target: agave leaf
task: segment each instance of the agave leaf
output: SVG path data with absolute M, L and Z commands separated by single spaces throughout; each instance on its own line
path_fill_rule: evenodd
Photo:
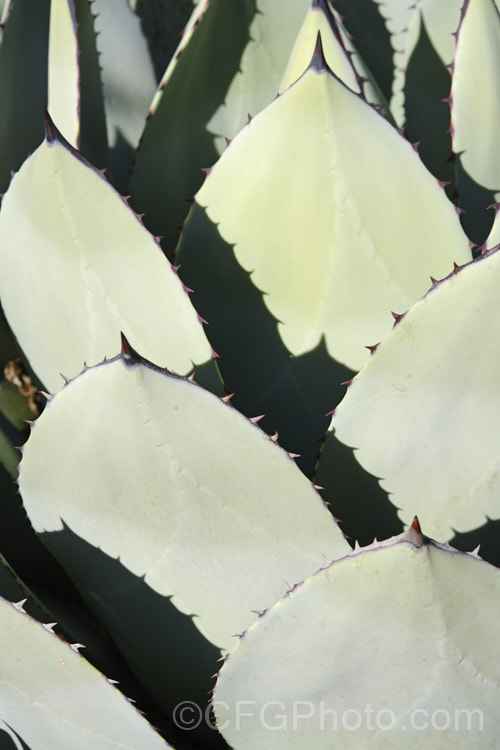
M 0 214 L 1 264 L 0 294 L 6 315 L 33 367 L 50 392 L 62 386 L 61 371 L 67 378 L 77 374 L 85 361 L 90 365 L 117 350 L 120 328 L 150 356 L 178 373 L 188 374 L 194 362 L 200 363 L 210 359 L 211 350 L 197 316 L 176 274 L 138 218 L 102 176 L 74 151 L 48 120 L 46 140 L 21 168 L 4 197 Z
M 317 42 L 318 34 L 321 36 L 324 54 L 329 67 L 349 88 L 359 93 L 363 90 L 363 95 L 369 103 L 384 108 L 384 116 L 390 116 L 385 100 L 343 26 L 331 9 L 327 0 L 314 0 L 298 34 L 279 89 L 281 93 L 299 78 L 309 66 Z
M 455 172 L 451 159 L 450 111 L 449 100 L 451 77 L 448 67 L 453 55 L 453 37 L 450 32 L 458 24 L 459 8 L 457 8 L 457 19 L 453 19 L 451 29 L 446 25 L 443 35 L 449 42 L 446 46 L 440 43 L 440 37 L 432 23 L 434 19 L 431 12 L 426 13 L 429 3 L 420 3 L 419 10 L 413 15 L 407 40 L 408 46 L 403 64 L 405 72 L 404 81 L 404 102 L 406 125 L 406 137 L 411 141 L 419 143 L 419 154 L 427 168 L 439 179 L 451 184 L 447 194 L 452 195 L 454 190 Z M 438 7 L 450 7 L 444 3 Z M 438 31 L 441 25 L 436 24 Z
M 11 601 L 18 601 L 25 600 L 23 607 L 25 611 L 40 622 L 45 623 L 54 619 L 50 612 L 17 575 L 4 556 L 0 553 L 0 596 Z
M 438 750 L 452 746 L 461 750 L 497 745 L 500 739 L 500 724 L 497 711 L 500 662 L 490 649 L 500 636 L 500 626 L 497 614 L 500 598 L 500 571 L 471 554 L 465 554 L 422 537 L 417 524 L 402 535 L 357 551 L 319 571 L 263 615 L 238 643 L 220 671 L 214 694 L 214 706 L 220 731 L 235 750 L 279 749 L 297 750 L 307 747 L 323 750 L 334 746 L 347 750 L 369 747 L 375 750 L 395 750 L 403 746 L 415 750 Z
M 57 531 L 68 525 L 73 533 L 115 558 L 162 596 L 173 596 L 173 602 L 182 612 L 196 614 L 195 622 L 209 640 L 221 647 L 230 648 L 233 634 L 248 626 L 256 617 L 250 610 L 270 606 L 286 589 L 283 578 L 297 579 L 316 568 L 323 552 L 332 559 L 344 553 L 349 546 L 311 485 L 285 453 L 239 413 L 193 383 L 168 375 L 141 360 L 126 345 L 123 356 L 84 372 L 50 401 L 25 447 L 19 487 L 31 522 L 38 532 Z M 92 451 L 75 451 L 69 446 L 76 424 Z M 70 548 L 64 565 L 70 570 L 76 563 Z M 56 464 L 65 470 L 53 471 Z
M 385 100 L 389 102 L 393 77 L 392 52 L 389 32 L 384 21 L 384 14 L 374 0 L 331 0 L 331 4 L 341 17 L 345 27 L 353 39 L 356 48 L 380 89 Z M 399 14 L 406 4 L 405 2 L 399 2 Z
M 137 146 L 157 83 L 147 41 L 142 32 L 140 20 L 131 10 L 128 0 L 92 0 L 92 10 L 95 16 L 95 27 L 101 70 L 113 182 L 118 189 L 125 191 L 132 162 L 134 151 Z
M 231 0 L 204 0 L 196 5 L 178 48 L 159 85 L 136 157 L 130 187 L 136 210 L 147 211 L 146 224 L 156 234 L 164 236 L 164 246 L 171 254 L 178 243 L 179 229 L 188 212 L 187 199 L 191 199 L 202 184 L 202 170 L 214 163 L 226 145 L 226 138 L 232 138 L 247 121 L 249 114 L 254 115 L 275 97 L 297 34 L 309 7 L 311 0 L 246 0 L 237 4 Z
M 489 96 L 486 92 L 497 91 L 500 84 L 500 2 L 495 6 L 494 0 L 474 0 L 464 4 L 461 22 L 458 30 L 451 91 L 452 138 L 455 161 L 458 194 L 461 207 L 466 211 L 462 219 L 464 227 L 475 244 L 483 244 L 491 229 L 491 213 L 486 210 L 489 205 L 500 198 L 500 161 L 496 146 L 499 136 L 498 119 L 500 115 L 500 104 L 498 96 Z M 477 57 L 476 50 L 481 48 L 481 61 Z M 473 116 L 472 111 L 482 112 L 480 117 Z
M 94 18 L 92 12 L 92 4 L 85 0 L 75 0 L 79 55 L 78 59 L 80 80 L 80 121 L 79 150 L 93 165 L 99 168 L 104 168 L 108 166 L 108 146 L 102 82 L 96 43 L 96 35 L 94 29 Z
M 154 65 L 157 80 L 160 80 L 174 54 L 185 27 L 189 21 L 195 3 L 191 0 L 129 0 L 129 5 L 140 19 L 143 32 L 148 42 L 150 55 Z
M 59 586 L 59 592 L 46 588 L 47 585 L 54 586 L 54 578 L 49 579 L 45 569 L 44 584 L 32 583 L 28 586 L 16 573 L 4 556 L 0 554 L 0 596 L 14 602 L 24 601 L 23 607 L 26 612 L 40 623 L 58 622 L 54 629 L 68 643 L 80 644 L 85 647 L 84 655 L 97 669 L 119 681 L 122 692 L 138 701 L 144 710 L 151 710 L 151 704 L 131 674 L 118 650 L 96 621 L 92 618 L 88 610 L 83 607 L 73 588 Z
M 329 355 L 353 369 L 361 368 L 368 355 L 366 345 L 377 341 L 389 328 L 390 310 L 404 310 L 427 290 L 429 273 L 438 276 L 450 271 L 453 259 L 460 263 L 470 259 L 469 245 L 453 208 L 435 179 L 431 177 L 410 145 L 385 120 L 330 72 L 318 51 L 307 73 L 245 127 L 212 169 L 196 199 L 225 242 L 233 246 L 239 264 L 252 273 L 252 281 L 265 295 L 265 303 L 277 321 L 281 339 L 294 356 L 314 349 L 324 335 Z M 187 223 L 199 221 L 200 212 L 193 212 Z M 181 242 L 179 260 L 183 259 Z
M 2 459 L 5 465 L 0 467 L 0 552 L 14 568 L 19 576 L 30 585 L 39 584 L 59 591 L 66 596 L 71 588 L 67 577 L 47 549 L 34 532 L 28 520 L 13 478 L 17 476 L 17 466 L 20 460 L 19 452 L 12 449 L 12 436 L 7 430 L 1 429 L 0 434 L 6 442 L 11 458 Z M 12 469 L 9 474 L 6 469 Z
M 299 78 L 308 67 L 314 51 L 319 32 L 322 40 L 325 57 L 330 68 L 349 88 L 359 93 L 361 89 L 357 75 L 352 65 L 339 30 L 336 20 L 326 0 L 315 0 L 305 18 L 298 34 L 279 89 L 281 93 Z
M 238 6 L 231 0 L 201 0 L 195 8 L 174 56 L 164 75 L 151 105 L 150 111 L 135 159 L 130 185 L 133 203 L 137 211 L 147 211 L 146 221 L 149 229 L 164 238 L 163 247 L 172 255 L 177 244 L 180 226 L 189 210 L 187 202 L 199 188 L 202 182 L 202 169 L 213 163 L 218 157 L 213 138 L 206 130 L 206 124 L 218 106 L 223 102 L 230 84 L 238 68 L 248 37 L 248 25 L 255 12 L 254 2 L 247 0 Z
M 374 106 L 393 124 L 396 124 L 389 109 L 388 100 L 384 95 L 375 77 L 367 65 L 359 51 L 356 47 L 352 36 L 343 25 L 341 16 L 334 11 L 333 15 L 336 21 L 342 41 L 347 51 L 352 64 L 361 84 L 363 95 L 366 101 Z
M 0 699 L 2 707 L 2 729 L 8 728 L 33 748 L 45 746 L 58 750 L 95 748 L 96 750 L 162 748 L 170 747 L 154 730 L 118 690 L 74 649 L 59 638 L 47 627 L 34 620 L 18 606 L 0 598 L 0 630 L 2 637 Z
M 237 262 L 231 246 L 223 242 L 215 225 L 210 221 L 201 207 L 196 203 L 183 231 L 178 252 L 181 278 L 188 287 L 197 290 L 193 300 L 201 316 L 210 322 L 209 331 L 211 344 L 220 355 L 217 363 L 228 393 L 235 393 L 232 404 L 249 418 L 265 415 L 259 425 L 271 435 L 278 431 L 281 447 L 299 455 L 296 462 L 307 476 L 312 476 L 319 449 L 319 444 L 329 425 L 327 414 L 343 395 L 342 386 L 332 390 L 332 385 L 347 380 L 355 374 L 330 357 L 323 339 L 314 350 L 293 358 L 280 337 L 275 320 L 266 306 L 263 295 L 252 282 L 251 277 Z M 340 497 L 335 493 L 335 505 Z
M 49 0 L 38 0 L 34 3 L 29 0 L 13 0 L 4 8 L 8 12 L 5 25 L 1 32 L 0 47 L 0 97 L 2 104 L 0 115 L 0 192 L 4 192 L 9 184 L 11 170 L 18 169 L 30 151 L 36 148 L 43 139 L 43 128 L 42 109 L 47 103 L 47 67 L 49 18 L 50 4 Z
M 390 105 L 390 110 L 398 127 L 402 127 L 405 121 L 404 100 L 403 90 L 405 78 L 405 72 L 404 67 L 406 42 L 410 20 L 415 9 L 415 4 L 408 0 L 404 2 L 400 0 L 376 0 L 378 11 L 384 20 L 393 52 L 392 57 L 393 66 L 392 74 L 386 95 Z M 390 54 L 386 54 L 386 60 L 390 59 Z
M 249 39 L 241 58 L 240 69 L 233 78 L 224 101 L 207 124 L 207 129 L 216 136 L 215 143 L 218 153 L 222 153 L 226 146 L 226 138 L 232 139 L 246 123 L 249 115 L 254 116 L 273 100 L 278 92 L 291 51 L 311 4 L 311 0 L 255 0 L 255 13 L 249 27 Z M 307 59 L 299 75 L 304 71 L 308 63 Z
M 58 595 L 36 585 L 28 587 L 16 573 L 5 558 L 0 553 L 0 596 L 14 602 L 24 600 L 23 608 L 32 617 L 42 623 L 57 621 L 57 630 L 68 643 L 78 643 L 85 646 L 85 657 L 93 663 L 100 662 L 98 668 L 105 666 L 107 674 L 112 674 L 122 680 L 124 665 L 108 638 L 91 618 L 88 611 L 84 611 L 68 596 L 68 592 Z
M 455 39 L 454 35 L 459 25 L 462 4 L 461 0 L 451 0 L 443 4 L 437 0 L 420 0 L 409 20 L 402 67 L 406 68 L 417 45 L 422 24 L 426 27 L 430 42 L 439 57 L 444 65 L 450 65 L 453 59 L 455 48 Z
M 58 128 L 65 136 L 70 144 L 78 148 L 79 136 L 79 86 L 80 82 L 78 58 L 79 54 L 75 3 L 74 0 L 51 0 L 48 67 L 48 108 Z
M 338 439 L 356 449 L 355 454 L 361 465 L 379 478 L 406 523 L 415 510 L 435 538 L 445 541 L 451 538 L 453 530 L 464 532 L 482 526 L 488 518 L 500 518 L 498 486 L 500 461 L 496 441 L 498 402 L 498 353 L 495 339 L 499 314 L 497 300 L 500 254 L 497 250 L 469 264 L 435 287 L 406 314 L 382 342 L 366 366 L 354 379 L 331 422 Z M 488 331 L 487 340 L 477 331 Z
M 497 201 L 500 196 L 500 156 L 496 147 L 499 137 L 500 103 L 498 96 L 489 96 L 487 92 L 497 92 L 500 85 L 500 14 L 493 0 L 467 0 L 464 6 L 461 24 L 458 33 L 455 57 L 453 62 L 452 101 L 453 147 L 456 154 L 461 154 L 461 164 L 469 176 L 483 187 L 495 192 Z M 481 49 L 481 57 L 477 55 L 477 49 Z

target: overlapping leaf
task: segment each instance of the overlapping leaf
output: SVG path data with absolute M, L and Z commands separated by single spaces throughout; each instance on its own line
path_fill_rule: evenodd
M 476 183 L 500 196 L 500 158 L 497 147 L 500 134 L 500 99 L 491 92 L 498 92 L 500 84 L 500 13 L 493 0 L 467 0 L 464 6 L 462 19 L 458 33 L 455 57 L 453 63 L 452 102 L 453 144 L 454 152 L 461 155 L 461 164 L 466 172 Z M 476 54 L 481 48 L 481 55 Z
M 20 607 L 0 598 L 0 630 L 2 645 L 0 660 L 2 679 L 0 683 L 1 729 L 12 738 L 17 748 L 19 737 L 31 748 L 48 747 L 54 750 L 86 750 L 90 747 L 100 750 L 152 750 L 169 747 L 120 692 L 114 688 L 109 681 L 77 653 L 77 649 L 68 645 L 51 632 L 49 628 L 32 619 Z
M 214 694 L 214 706 L 220 731 L 235 750 L 326 748 L 394 750 L 403 746 L 415 750 L 438 750 L 450 746 L 466 750 L 498 745 L 500 730 L 497 709 L 500 661 L 490 648 L 500 635 L 497 612 L 500 595 L 499 571 L 483 561 L 421 537 L 417 524 L 403 535 L 356 551 L 328 566 L 296 588 L 253 625 L 230 654 L 219 675 Z
M 99 173 L 70 148 L 49 121 L 46 140 L 16 174 L 3 200 L 0 214 L 1 266 L 0 294 L 6 316 L 33 368 L 48 389 L 55 392 L 62 384 L 60 372 L 69 377 L 78 374 L 85 360 L 89 365 L 117 352 L 121 329 L 149 356 L 174 371 L 185 374 L 191 370 L 193 362 L 201 363 L 210 359 L 211 351 L 196 313 L 173 269 L 165 259 L 158 245 L 124 201 Z
M 49 44 L 48 73 L 48 108 L 58 128 L 73 146 L 78 147 L 79 135 L 79 108 L 80 80 L 78 58 L 79 53 L 77 32 L 76 13 L 74 0 L 52 0 L 51 5 Z
M 226 145 L 226 138 L 232 138 L 247 121 L 249 114 L 253 115 L 275 98 L 296 37 L 310 4 L 310 0 L 244 0 L 238 4 L 230 0 L 204 0 L 197 4 L 177 50 L 163 77 L 153 102 L 136 157 L 130 187 L 136 210 L 147 211 L 146 222 L 152 231 L 165 237 L 165 247 L 172 253 L 178 241 L 178 225 L 182 224 L 188 211 L 186 200 L 191 199 L 202 183 L 202 170 L 214 163 Z
M 6 13 L 5 26 L 1 32 L 0 47 L 0 96 L 2 103 L 0 114 L 0 192 L 5 191 L 9 183 L 11 170 L 18 169 L 28 154 L 39 145 L 43 138 L 42 108 L 47 104 L 47 65 L 50 0 L 38 0 L 35 4 L 28 0 L 12 0 L 5 8 Z
M 134 151 L 137 146 L 157 83 L 147 41 L 142 32 L 140 19 L 132 11 L 128 0 L 93 0 L 92 9 L 95 16 L 95 26 L 103 86 L 105 108 L 114 184 L 122 191 L 126 189 L 129 173 L 132 163 Z
M 327 1 L 313 3 L 305 18 L 297 37 L 279 89 L 281 93 L 299 78 L 308 67 L 315 49 L 318 33 L 321 35 L 325 57 L 329 66 L 348 87 L 359 93 L 360 89 L 359 81 L 350 60 L 332 12 L 329 7 Z
M 488 518 L 500 519 L 499 487 L 500 477 L 500 456 L 496 439 L 500 407 L 498 376 L 500 366 L 498 332 L 499 328 L 498 285 L 500 277 L 500 252 L 496 251 L 468 265 L 442 282 L 410 309 L 383 341 L 362 371 L 356 376 L 345 397 L 336 410 L 332 423 L 337 438 L 355 449 L 355 455 L 363 467 L 379 478 L 405 522 L 416 511 L 432 536 L 442 541 L 450 539 L 454 530 L 464 532 L 482 526 Z
M 233 246 L 238 263 L 252 274 L 252 281 L 265 295 L 266 305 L 279 323 L 279 332 L 286 347 L 294 356 L 314 349 L 324 335 L 330 355 L 354 370 L 362 366 L 368 355 L 365 345 L 376 342 L 389 328 L 390 310 L 403 311 L 426 291 L 429 275 L 442 276 L 451 269 L 453 261 L 462 263 L 471 257 L 454 209 L 439 186 L 424 168 L 410 145 L 379 115 L 328 71 L 319 53 L 307 73 L 259 115 L 236 138 L 211 171 L 196 198 L 196 204 L 185 228 L 200 221 L 202 207 L 224 241 Z M 189 249 L 187 232 L 180 245 L 179 260 Z
M 54 532 L 68 526 L 74 534 L 112 556 L 161 595 L 170 596 L 181 611 L 195 616 L 199 629 L 218 646 L 229 648 L 234 635 L 256 619 L 251 610 L 267 608 L 285 592 L 284 579 L 298 580 L 318 568 L 324 553 L 334 559 L 348 551 L 348 545 L 314 489 L 288 456 L 251 422 L 194 383 L 170 376 L 129 354 L 87 371 L 73 381 L 49 403 L 26 445 L 19 487 L 30 519 L 37 532 Z M 73 576 L 80 566 L 75 544 L 67 546 L 63 563 Z M 98 566 L 86 566 L 79 576 L 99 575 Z M 77 452 L 71 443 L 84 433 L 86 441 Z M 84 590 L 94 589 L 91 581 L 84 580 Z

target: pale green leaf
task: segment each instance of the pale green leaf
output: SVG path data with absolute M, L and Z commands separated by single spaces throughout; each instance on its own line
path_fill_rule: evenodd
M 79 116 L 80 122 L 79 143 L 78 147 L 83 156 L 89 160 L 94 166 L 101 169 L 109 166 L 108 153 L 107 133 L 101 72 L 97 47 L 97 39 L 94 27 L 93 5 L 87 0 L 75 0 L 76 18 L 78 41 L 78 61 L 80 81 L 79 102 Z
M 11 171 L 17 169 L 30 152 L 36 148 L 43 139 L 43 117 L 42 110 L 47 102 L 47 65 L 50 0 L 12 0 L 5 6 L 3 19 L 5 26 L 1 29 L 0 46 L 0 99 L 2 103 L 0 110 L 0 192 L 4 192 L 8 187 Z
M 332 423 L 337 438 L 354 449 L 361 466 L 379 478 L 405 523 L 416 513 L 432 536 L 442 541 L 450 539 L 455 531 L 468 531 L 482 526 L 488 519 L 500 519 L 500 457 L 497 437 L 500 414 L 498 340 L 500 313 L 498 302 L 498 286 L 500 282 L 500 252 L 495 252 L 468 265 L 439 284 L 409 310 L 382 342 L 362 371 L 357 375 L 335 413 Z
M 147 40 L 150 54 L 154 66 L 157 79 L 160 80 L 174 55 L 180 39 L 192 13 L 194 4 L 192 0 L 129 0 L 129 4 L 136 15 L 140 18 L 142 30 Z
M 469 0 L 465 3 L 463 15 L 458 34 L 452 81 L 452 136 L 454 152 L 461 155 L 461 164 L 468 176 L 481 186 L 495 192 L 497 199 L 500 195 L 500 154 L 497 147 L 500 135 L 500 99 L 496 94 L 500 87 L 500 14 L 493 0 Z
M 8 727 L 34 750 L 49 747 L 53 750 L 89 750 L 152 750 L 169 747 L 119 691 L 101 674 L 70 646 L 24 612 L 21 608 L 0 597 L 0 630 L 2 646 L 0 657 L 0 697 L 2 728 Z
M 360 88 L 356 74 L 348 56 L 334 17 L 327 3 L 323 1 L 312 5 L 306 16 L 298 34 L 279 88 L 280 94 L 299 78 L 307 69 L 313 56 L 317 40 L 318 34 L 320 32 L 325 58 L 330 68 L 350 89 L 359 93 Z
M 362 85 L 362 92 L 364 97 L 367 102 L 379 108 L 387 119 L 394 125 L 394 122 L 386 99 L 380 87 L 373 74 L 367 66 L 362 56 L 356 47 L 352 36 L 348 33 L 341 20 L 342 17 L 335 13 L 334 16 L 343 45 L 347 51 L 353 67 Z M 335 68 L 331 69 L 336 73 Z
M 134 151 L 137 146 L 157 84 L 155 74 L 146 39 L 142 33 L 140 20 L 131 9 L 127 0 L 93 0 L 92 9 L 95 16 L 95 26 L 103 86 L 109 146 L 111 151 L 111 164 L 115 183 L 121 190 L 125 189 Z
M 399 127 L 403 126 L 405 121 L 404 98 L 403 88 L 404 90 L 405 72 L 403 68 L 409 24 L 415 9 L 415 4 L 409 0 L 404 1 L 398 0 L 376 0 L 378 9 L 383 18 L 390 37 L 390 42 L 393 49 L 393 68 L 392 95 L 389 102 L 391 111 L 395 121 Z
M 146 211 L 146 222 L 153 232 L 165 236 L 164 245 L 169 253 L 174 251 L 179 235 L 178 228 L 188 213 L 187 199 L 191 199 L 202 184 L 202 170 L 213 164 L 226 146 L 226 138 L 232 138 L 252 116 L 275 98 L 297 33 L 310 5 L 309 0 L 217 0 L 204 0 L 197 4 L 174 56 L 161 81 L 154 99 L 135 160 L 130 189 L 136 210 Z
M 365 346 L 375 343 L 390 329 L 390 310 L 403 311 L 427 290 L 429 274 L 441 277 L 451 270 L 453 260 L 461 264 L 470 259 L 470 251 L 454 209 L 435 179 L 426 171 L 412 147 L 382 117 L 320 64 L 314 64 L 302 77 L 242 130 L 213 168 L 195 199 L 215 225 L 224 241 L 232 245 L 239 264 L 252 273 L 252 281 L 265 295 L 266 306 L 279 322 L 279 332 L 290 353 L 297 355 L 314 348 L 324 335 L 329 354 L 352 369 L 359 369 L 369 356 Z
M 389 100 L 393 76 L 392 51 L 389 32 L 376 0 L 328 0 L 339 18 L 342 18 L 342 26 L 347 30 L 349 37 L 353 40 L 357 51 L 361 56 L 380 88 L 384 100 Z M 356 59 L 352 60 L 356 68 Z M 403 6 L 407 0 L 402 0 Z
M 80 80 L 78 59 L 79 55 L 75 7 L 74 0 L 51 0 L 50 26 L 49 33 L 48 80 L 48 108 L 56 125 L 66 138 L 73 146 L 77 147 L 79 138 L 79 118 Z
M 71 378 L 82 369 L 83 363 L 94 364 L 118 350 L 121 330 L 151 358 L 179 374 L 187 374 L 194 364 L 210 360 L 211 350 L 197 316 L 174 270 L 165 258 L 154 239 L 105 178 L 69 147 L 49 122 L 47 139 L 24 164 L 4 196 L 0 213 L 0 294 L 6 316 L 33 368 L 50 392 L 62 386 L 61 372 Z
M 86 371 L 51 399 L 31 435 L 23 455 L 20 489 L 30 521 L 38 532 L 57 531 L 65 524 L 72 532 L 115 559 L 163 596 L 169 596 L 182 613 L 195 614 L 195 621 L 202 633 L 219 647 L 230 648 L 234 636 L 257 618 L 251 611 L 268 607 L 286 591 L 285 580 L 296 580 L 312 573 L 321 563 L 323 554 L 335 559 L 350 548 L 320 498 L 286 453 L 245 417 L 196 384 L 169 375 L 125 352 L 122 357 Z M 72 551 L 67 549 L 65 563 L 70 567 Z
M 222 667 L 214 693 L 214 707 L 221 732 L 234 750 L 301 750 L 305 748 L 354 750 L 369 747 L 375 750 L 441 750 L 452 747 L 461 750 L 482 750 L 500 743 L 500 722 L 498 716 L 498 691 L 500 683 L 500 662 L 492 647 L 499 639 L 500 571 L 472 555 L 463 554 L 424 538 L 413 528 L 401 536 L 356 551 L 319 571 L 277 604 L 246 633 Z
M 247 122 L 249 115 L 254 116 L 275 98 L 278 92 L 287 63 L 297 35 L 311 4 L 311 0 L 256 0 L 256 12 L 249 28 L 249 40 L 243 52 L 239 70 L 231 83 L 223 104 L 217 110 L 207 124 L 207 130 L 216 136 L 215 142 L 219 155 L 223 152 L 226 146 L 225 138 L 233 138 Z
M 461 8 L 463 4 L 463 0 L 448 0 L 444 3 L 439 0 L 420 0 L 409 21 L 401 67 L 406 68 L 418 41 L 421 24 L 424 23 L 432 45 L 445 66 L 452 63 L 455 51 L 455 39 L 454 35 L 459 25 Z
M 207 123 L 224 101 L 231 82 L 238 71 L 243 52 L 248 42 L 249 25 L 255 13 L 255 0 L 246 0 L 238 5 L 232 0 L 201 0 L 194 9 L 175 54 L 164 75 L 154 97 L 135 158 L 130 184 L 133 204 L 137 211 L 147 211 L 146 220 L 149 229 L 164 238 L 163 244 L 168 254 L 173 254 L 179 238 L 179 229 L 189 210 L 189 202 L 203 182 L 202 170 L 218 159 L 213 135 L 207 131 Z

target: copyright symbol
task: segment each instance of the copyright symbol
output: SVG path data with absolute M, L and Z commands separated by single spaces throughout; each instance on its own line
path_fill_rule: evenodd
M 197 728 L 200 724 L 203 718 L 203 713 L 200 707 L 193 701 L 184 701 L 174 706 L 172 718 L 175 725 L 179 728 L 186 730 L 192 730 Z

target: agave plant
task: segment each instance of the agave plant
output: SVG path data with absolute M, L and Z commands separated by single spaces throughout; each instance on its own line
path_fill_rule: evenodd
M 499 531 L 498 374 L 500 195 L 500 15 L 495 0 L 421 0 L 412 6 L 393 0 L 106 0 L 6 0 L 1 13 L 0 86 L 3 96 L 0 133 L 0 280 L 1 318 L 0 453 L 3 492 L 0 529 L 0 748 L 15 748 L 235 748 L 481 748 L 498 746 Z

